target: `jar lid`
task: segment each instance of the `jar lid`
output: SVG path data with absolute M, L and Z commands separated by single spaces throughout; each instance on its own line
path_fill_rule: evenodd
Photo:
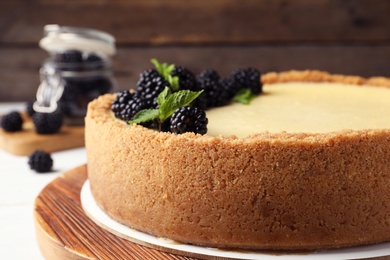
M 49 52 L 58 52 L 71 49 L 98 53 L 107 56 L 111 56 L 116 53 L 115 42 L 115 38 L 111 35 L 107 33 L 97 30 L 85 28 L 76 27 L 60 26 L 55 24 L 51 24 L 44 27 L 44 37 L 40 40 L 39 44 L 41 48 Z

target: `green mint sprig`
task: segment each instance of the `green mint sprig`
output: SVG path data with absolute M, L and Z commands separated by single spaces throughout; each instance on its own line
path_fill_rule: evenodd
M 178 91 L 179 89 L 179 77 L 175 76 L 172 76 L 171 73 L 174 70 L 175 66 L 174 64 L 160 63 L 157 59 L 153 58 L 151 61 L 151 63 L 155 65 L 157 71 L 170 85 L 173 91 Z
M 236 94 L 232 99 L 233 102 L 235 102 L 243 104 L 249 104 L 253 98 L 257 97 L 255 96 L 257 95 L 253 94 L 250 88 L 247 88 L 239 90 Z
M 157 102 L 160 108 L 154 109 L 145 109 L 138 112 L 128 124 L 136 124 L 143 123 L 155 120 L 157 120 L 161 130 L 161 126 L 164 121 L 171 117 L 175 110 L 181 107 L 187 106 L 199 96 L 203 91 L 198 92 L 187 90 L 183 90 L 172 93 L 170 89 L 167 87 L 157 96 Z

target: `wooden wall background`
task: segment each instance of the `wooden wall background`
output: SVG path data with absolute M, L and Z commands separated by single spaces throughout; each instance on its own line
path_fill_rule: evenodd
M 38 42 L 41 38 L 44 24 L 54 24 L 95 28 L 111 33 L 116 37 L 118 52 L 114 59 L 114 71 L 120 90 L 134 87 L 140 72 L 152 66 L 149 61 L 153 57 L 165 62 L 185 65 L 197 72 L 205 68 L 215 68 L 222 76 L 227 75 L 233 69 L 244 66 L 255 66 L 264 72 L 294 69 L 314 69 L 325 70 L 333 73 L 356 74 L 366 76 L 390 76 L 390 1 L 386 0 L 240 0 L 147 0 L 141 1 L 127 0 L 0 0 L 0 101 L 24 101 L 33 98 L 39 83 L 38 69 L 48 54 L 38 47 Z

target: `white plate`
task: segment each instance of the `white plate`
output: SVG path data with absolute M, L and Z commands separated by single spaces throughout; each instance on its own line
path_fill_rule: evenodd
M 88 179 L 84 184 L 81 191 L 81 203 L 84 210 L 89 217 L 98 225 L 104 228 L 114 234 L 133 242 L 137 240 L 140 244 L 149 245 L 154 248 L 160 248 L 169 252 L 175 251 L 187 256 L 194 254 L 206 257 L 220 257 L 234 259 L 257 259 L 272 260 L 276 259 L 280 260 L 301 259 L 311 259 L 315 260 L 330 259 L 357 259 L 377 257 L 390 255 L 390 242 L 366 246 L 362 246 L 340 249 L 324 250 L 306 254 L 272 254 L 255 251 L 229 251 L 220 249 L 203 247 L 185 244 L 181 244 L 167 239 L 162 239 L 130 228 L 112 219 L 103 212 L 97 205 L 91 193 Z

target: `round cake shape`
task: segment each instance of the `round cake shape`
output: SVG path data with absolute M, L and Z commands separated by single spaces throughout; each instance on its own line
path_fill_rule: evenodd
M 156 236 L 169 238 L 181 242 L 205 246 L 224 248 L 291 250 L 345 247 L 386 241 L 390 239 L 390 129 L 355 130 L 343 130 L 326 133 L 259 133 L 243 138 L 231 137 L 214 137 L 189 133 L 179 135 L 152 130 L 138 125 L 129 125 L 113 117 L 110 107 L 115 95 L 110 94 L 101 97 L 89 104 L 85 127 L 89 177 L 92 193 L 98 205 L 112 218 L 130 227 Z M 379 78 L 367 80 L 359 77 L 348 77 L 313 71 L 299 72 L 294 71 L 283 73 L 269 73 L 262 77 L 263 83 L 296 81 L 317 82 L 322 81 L 389 86 L 387 79 Z

